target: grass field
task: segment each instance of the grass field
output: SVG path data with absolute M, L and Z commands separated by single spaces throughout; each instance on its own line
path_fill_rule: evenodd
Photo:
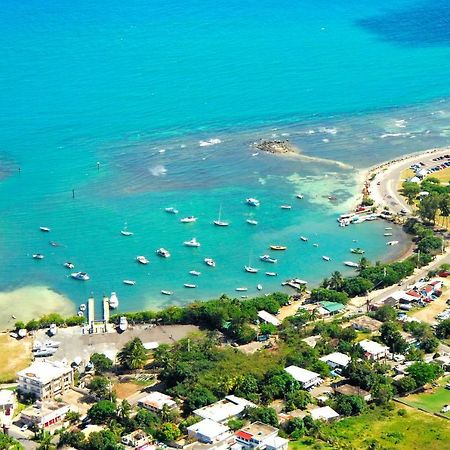
M 29 365 L 31 358 L 31 341 L 26 339 L 19 341 L 10 338 L 8 334 L 2 333 L 0 336 L 0 382 L 8 382 L 15 381 L 17 371 L 21 370 Z
M 355 450 L 377 449 L 416 450 L 441 450 L 448 447 L 450 440 L 450 421 L 433 416 L 408 407 L 401 407 L 396 405 L 393 411 L 387 411 L 383 409 L 377 409 L 357 417 L 347 418 L 328 426 L 324 426 L 323 440 L 306 438 L 289 444 L 289 450 L 302 450 L 306 449 L 323 450 L 334 450 L 338 449 Z M 406 411 L 405 415 L 398 414 L 401 409 Z
M 450 167 L 448 167 L 444 169 L 436 172 L 431 173 L 427 178 L 435 178 L 439 179 L 441 183 L 446 184 L 450 182 Z
M 423 409 L 431 413 L 438 413 L 444 405 L 450 405 L 450 390 L 445 389 L 445 384 L 450 382 L 450 377 L 448 377 L 441 386 L 442 387 L 437 388 L 432 392 L 427 392 L 411 395 L 401 400 L 407 402 L 410 406 Z M 443 414 L 450 419 L 450 412 Z

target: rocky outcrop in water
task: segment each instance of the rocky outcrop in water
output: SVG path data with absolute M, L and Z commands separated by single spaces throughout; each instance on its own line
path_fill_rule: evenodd
M 262 151 L 274 154 L 297 154 L 295 146 L 290 143 L 286 140 L 283 141 L 279 140 L 262 140 L 253 144 L 254 147 L 261 151 Z

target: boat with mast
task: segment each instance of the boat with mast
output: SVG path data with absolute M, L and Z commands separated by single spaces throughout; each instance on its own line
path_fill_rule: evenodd
M 128 227 L 126 221 L 123 229 L 122 229 L 120 233 L 124 236 L 132 236 L 133 234 L 133 232 L 128 231 Z
M 229 226 L 229 222 L 221 220 L 222 210 L 222 205 L 220 205 L 218 219 L 213 221 L 213 224 L 220 227 L 225 227 Z
M 195 247 L 197 248 L 201 246 L 201 244 L 197 241 L 195 237 L 188 241 L 184 241 L 184 245 L 188 247 Z

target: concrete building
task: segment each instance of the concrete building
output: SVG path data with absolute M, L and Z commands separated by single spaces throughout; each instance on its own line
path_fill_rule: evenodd
M 322 407 L 316 408 L 310 411 L 311 415 L 311 416 L 314 420 L 318 420 L 331 421 L 336 419 L 339 418 L 339 414 L 329 406 L 326 406 Z
M 320 360 L 326 363 L 331 369 L 339 368 L 341 369 L 346 367 L 352 359 L 347 355 L 339 352 L 335 352 L 328 355 L 321 357 Z
M 35 425 L 40 429 L 58 425 L 63 423 L 66 415 L 70 409 L 70 405 L 63 402 L 36 402 L 35 404 L 25 409 L 21 412 L 21 421 L 29 425 Z
M 121 439 L 121 443 L 128 447 L 139 450 L 150 449 L 150 439 L 148 435 L 142 430 L 138 429 L 129 434 L 122 437 Z
M 335 385 L 333 389 L 334 389 L 334 392 L 343 395 L 358 395 L 362 397 L 365 401 L 370 401 L 371 399 L 371 394 L 367 391 L 359 387 L 348 384 L 341 384 L 339 385 Z
M 155 391 L 150 393 L 146 396 L 138 401 L 138 405 L 153 412 L 157 413 L 161 413 L 164 407 L 171 409 L 178 407 L 176 403 L 171 396 Z
M 224 440 L 232 435 L 228 426 L 218 423 L 210 419 L 206 419 L 194 424 L 187 428 L 188 436 L 199 441 L 200 442 L 208 444 L 213 444 Z
M 358 317 L 349 322 L 351 323 L 350 324 L 355 330 L 368 332 L 372 332 L 372 333 L 377 331 L 381 328 L 382 324 L 382 322 L 367 316 L 363 315 L 363 316 Z
M 4 432 L 9 428 L 12 422 L 16 405 L 16 399 L 15 395 L 12 391 L 8 390 L 0 390 L 0 426 Z
M 236 443 L 240 445 L 240 447 L 246 450 L 258 449 L 275 450 L 287 450 L 288 446 L 288 440 L 278 437 L 278 429 L 269 425 L 259 422 L 255 422 L 245 427 L 236 432 Z
M 34 395 L 37 400 L 50 400 L 70 389 L 73 384 L 73 369 L 61 363 L 55 362 L 35 361 L 29 367 L 18 372 L 18 389 L 20 393 Z
M 259 319 L 265 323 L 271 324 L 277 327 L 281 325 L 281 321 L 275 316 L 271 314 L 264 310 L 258 311 L 258 315 Z
M 302 385 L 303 389 L 310 389 L 316 386 L 321 384 L 323 381 L 319 374 L 293 365 L 286 368 L 285 367 L 285 371 L 289 373 L 292 377 Z
M 233 395 L 229 395 L 224 399 L 212 404 L 193 411 L 194 414 L 203 419 L 208 419 L 221 424 L 231 418 L 240 417 L 246 407 L 255 407 L 255 404 L 245 399 L 237 397 Z
M 359 344 L 363 350 L 366 358 L 372 360 L 376 360 L 387 357 L 390 349 L 386 346 L 370 340 L 363 340 L 359 342 Z

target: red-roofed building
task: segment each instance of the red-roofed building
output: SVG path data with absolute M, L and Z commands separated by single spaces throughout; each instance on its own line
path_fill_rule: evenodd
M 244 427 L 235 434 L 237 444 L 241 445 L 243 449 L 248 450 L 260 449 L 263 450 L 288 450 L 288 440 L 278 436 L 278 429 L 269 425 L 259 422 L 255 422 Z

